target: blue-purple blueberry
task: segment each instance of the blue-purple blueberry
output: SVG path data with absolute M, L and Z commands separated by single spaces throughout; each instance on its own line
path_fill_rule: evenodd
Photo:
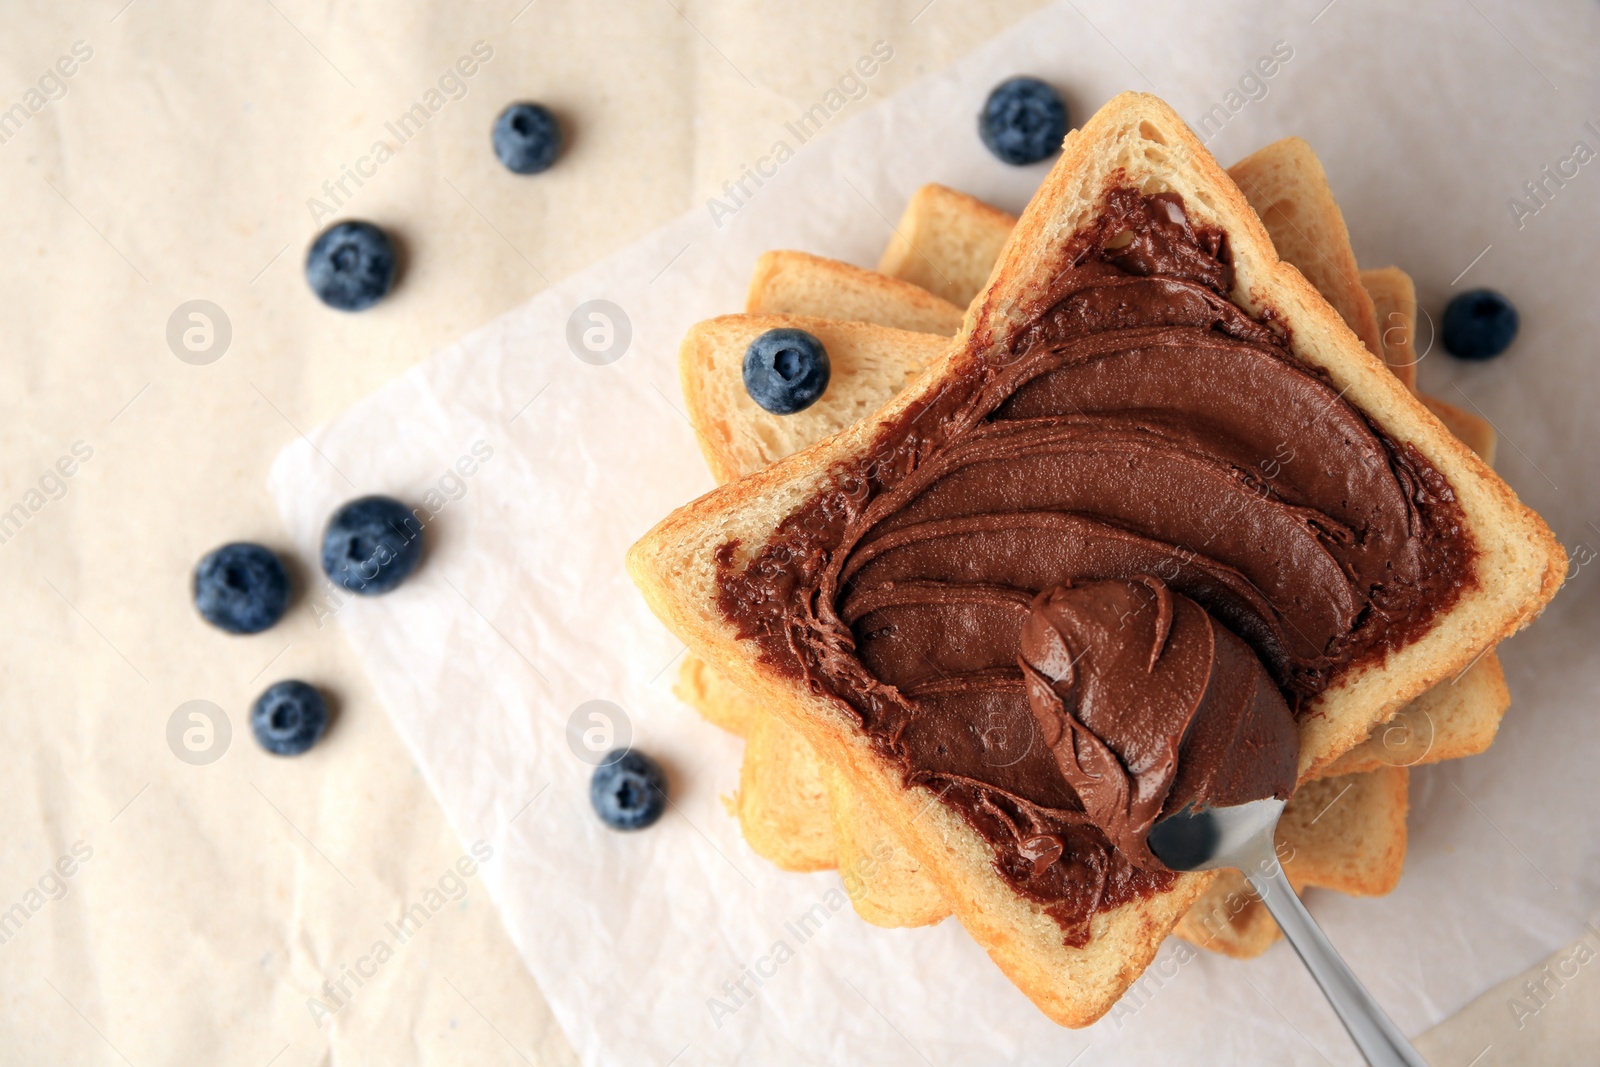
M 1059 150 L 1067 132 L 1069 120 L 1066 106 L 1054 88 L 1039 79 L 1028 77 L 1015 77 L 999 84 L 989 95 L 978 118 L 980 138 L 995 156 L 1006 163 L 1020 166 L 1040 161 Z
M 637 751 L 631 750 L 611 752 L 593 772 L 590 787 L 591 804 L 599 817 L 610 828 L 621 831 L 633 831 L 646 828 L 657 821 L 665 809 L 667 801 L 667 781 L 657 762 Z
M 299 680 L 286 680 L 273 684 L 259 696 L 251 710 L 251 726 L 257 741 L 269 753 L 282 756 L 297 756 L 310 749 L 323 735 L 328 724 L 328 709 L 322 694 L 312 686 Z
M 395 279 L 398 259 L 393 243 L 387 234 L 374 224 L 362 221 L 349 221 L 336 224 L 317 236 L 308 251 L 305 268 L 307 280 L 312 290 L 324 304 L 339 310 L 354 312 L 363 310 L 375 304 L 390 292 Z
M 743 380 L 748 394 L 760 407 L 773 414 L 788 415 L 803 410 L 817 401 L 826 390 L 831 374 L 829 359 L 825 347 L 815 336 L 806 331 L 793 328 L 777 328 L 762 333 L 747 347 L 742 366 Z
M 1441 328 L 1441 340 L 1447 351 L 1459 358 L 1471 360 L 1486 360 L 1500 355 L 1512 344 L 1519 327 L 1519 316 L 1515 308 L 1504 295 L 1494 290 L 1485 288 L 1462 293 L 1452 299 L 1445 308 Z
M 396 588 L 415 568 L 422 553 L 422 531 L 420 522 L 403 502 L 384 496 L 368 496 L 345 503 L 330 518 L 323 537 L 321 556 L 322 567 L 330 580 L 345 589 L 361 595 L 379 595 Z
M 229 543 L 209 552 L 197 565 L 193 577 L 193 596 L 196 607 L 206 622 L 231 634 L 254 634 L 268 629 L 280 620 L 288 604 L 290 588 L 286 571 L 278 557 L 263 545 L 249 543 Z
M 497 117 L 492 130 L 492 143 L 496 156 L 505 167 L 514 173 L 527 175 L 541 172 L 553 165 L 560 153 L 563 137 L 560 123 L 549 109 L 537 103 L 520 102 L 511 104 Z

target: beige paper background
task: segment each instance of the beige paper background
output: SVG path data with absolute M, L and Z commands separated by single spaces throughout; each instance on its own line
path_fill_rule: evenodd
M 737 3 L 539 3 L 398 5 L 114 0 L 99 4 L 11 7 L 0 43 L 0 102 L 9 107 L 79 40 L 94 54 L 0 150 L 6 210 L 0 292 L 9 350 L 0 367 L 0 508 L 22 500 L 47 468 L 82 440 L 94 454 L 0 551 L 0 583 L 10 623 L 0 653 L 5 704 L 0 909 L 16 903 L 79 840 L 94 854 L 0 949 L 0 1063 L 572 1063 L 572 1056 L 475 879 L 320 1029 L 304 1005 L 463 855 L 340 638 L 299 600 L 286 623 L 264 635 L 229 639 L 198 622 L 187 599 L 188 570 L 208 547 L 235 538 L 286 546 L 263 480 L 281 446 L 459 335 L 701 202 L 878 37 L 893 37 L 898 56 L 872 84 L 882 94 L 942 66 L 1039 5 L 839 2 L 759 13 Z M 306 204 L 479 39 L 495 54 L 412 142 L 352 196 L 348 210 L 391 227 L 403 240 L 408 265 L 395 297 L 360 317 L 326 311 L 306 292 L 298 262 L 315 227 Z M 1567 1062 L 1597 1044 L 1592 1019 L 1600 984 L 1587 966 L 1520 1032 L 1511 1027 L 1503 991 L 1492 991 L 1424 1042 L 1438 1063 Z M 315 753 L 294 762 L 265 757 L 247 736 L 247 703 L 271 679 L 299 675 L 338 694 L 336 727 Z M 492 116 L 511 98 L 542 98 L 562 113 L 574 138 L 562 165 L 534 181 L 504 174 L 486 148 Z M 167 750 L 165 726 L 175 707 L 194 698 L 221 704 L 234 726 L 231 750 L 213 766 L 189 767 Z M 221 305 L 233 325 L 229 351 L 209 367 L 180 363 L 164 340 L 172 309 L 195 297 Z

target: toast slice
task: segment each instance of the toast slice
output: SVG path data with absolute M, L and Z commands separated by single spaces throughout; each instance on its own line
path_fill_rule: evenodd
M 1525 625 L 1552 595 L 1564 570 L 1561 550 L 1542 522 L 1414 400 L 1294 269 L 1278 259 L 1267 233 L 1240 193 L 1174 113 L 1154 97 L 1124 93 L 1067 139 L 1061 159 L 1024 215 L 952 350 L 876 415 L 778 464 L 683 507 L 649 533 L 629 554 L 629 569 L 657 614 L 694 649 L 807 736 L 825 761 L 845 774 L 930 871 L 966 927 L 1017 984 L 1054 1020 L 1082 1026 L 1100 1016 L 1144 966 L 1176 919 L 1210 882 L 1206 876 L 1179 875 L 1169 889 L 1094 915 L 1084 947 L 1069 946 L 1044 909 L 1010 889 L 994 868 L 994 849 L 928 788 L 904 784 L 897 769 L 877 753 L 842 706 L 767 663 L 717 606 L 722 566 L 740 566 L 771 539 L 783 521 L 828 487 L 830 474 L 862 459 L 889 428 L 927 406 L 962 373 L 984 373 L 1039 306 L 1059 249 L 1098 217 L 1111 190 L 1126 187 L 1179 194 L 1196 225 L 1226 234 L 1233 260 L 1233 301 L 1254 316 L 1269 315 L 1287 328 L 1294 357 L 1315 368 L 1387 435 L 1414 449 L 1450 484 L 1475 547 L 1466 590 L 1414 640 L 1375 662 L 1339 671 L 1301 722 L 1301 770 L 1307 773 L 1338 756 L 1411 697 L 1464 665 L 1471 653 Z
M 715 723 L 748 738 L 735 812 L 754 851 L 785 870 L 810 871 L 837 866 L 846 878 L 851 899 L 865 921 L 884 927 L 919 926 L 935 922 L 950 914 L 937 889 L 836 772 L 824 775 L 827 796 L 818 794 L 818 758 L 803 737 L 769 716 L 751 699 L 690 653 L 681 670 L 679 695 Z M 1446 699 L 1471 703 L 1477 689 L 1471 677 L 1454 686 L 1437 686 L 1412 703 L 1376 737 L 1339 760 L 1351 770 L 1389 770 L 1398 766 L 1472 753 L 1459 751 L 1473 725 L 1451 711 L 1471 711 L 1441 704 Z M 1387 891 L 1400 868 L 1384 851 L 1354 854 L 1314 835 L 1326 801 L 1321 792 L 1309 786 L 1290 800 L 1279 841 L 1302 861 L 1295 872 L 1302 884 L 1327 886 L 1365 896 Z M 1403 855 L 1404 791 L 1396 808 L 1384 810 L 1381 799 L 1391 793 L 1356 792 L 1367 802 L 1340 806 L 1340 821 L 1346 834 L 1375 841 L 1398 831 Z M 718 336 L 734 344 L 697 347 L 705 372 L 689 381 L 701 408 L 706 378 L 736 378 L 742 353 L 737 343 L 748 331 L 727 331 Z M 1498 671 L 1498 663 L 1486 656 L 1468 673 Z M 780 418 L 760 413 L 758 422 Z
M 757 721 L 765 715 L 757 702 L 746 692 L 733 684 L 690 651 L 684 656 L 673 692 L 679 699 L 693 707 L 712 724 L 741 737 L 748 737 Z
M 836 260 L 797 251 L 768 251 L 758 258 L 747 296 L 745 312 L 758 315 L 797 315 L 866 323 L 915 332 L 954 336 L 960 327 L 966 305 L 957 306 L 912 283 Z
M 837 774 L 831 777 L 826 797 L 818 792 L 816 754 L 800 735 L 767 716 L 755 702 L 691 653 L 686 655 L 680 672 L 679 695 L 712 721 L 748 739 L 735 809 L 749 844 L 758 854 L 786 870 L 811 871 L 836 866 L 847 871 L 854 855 L 866 855 L 865 845 L 850 854 L 851 839 L 863 838 L 873 846 L 886 835 L 876 826 L 860 828 L 853 824 L 865 810 L 852 796 L 842 796 Z M 936 908 L 937 890 L 924 878 L 918 892 L 911 892 L 919 866 L 900 850 L 862 879 L 866 894 L 851 894 L 868 921 L 880 926 L 923 925 L 943 917 L 949 910 Z M 712 381 L 737 378 L 746 337 L 776 325 L 801 325 L 805 319 L 764 317 L 735 329 L 736 316 L 721 321 L 724 328 L 712 336 L 701 336 L 694 349 L 701 369 L 686 379 L 692 409 L 702 411 L 714 408 Z M 1373 766 L 1382 767 L 1434 755 L 1424 748 L 1402 752 L 1396 747 L 1396 725 L 1389 725 Z M 782 417 L 759 412 L 745 419 L 726 415 L 723 421 L 759 438 L 764 423 L 782 422 Z M 826 827 L 839 830 L 837 855 L 823 836 Z M 1441 691 L 1469 699 L 1475 688 L 1469 685 Z M 1300 851 L 1316 851 L 1316 845 L 1292 839 L 1285 842 Z M 1419 712 L 1432 739 L 1432 712 Z M 888 400 L 888 396 L 861 397 L 866 405 Z M 898 916 L 894 909 L 897 901 L 909 902 L 908 910 Z M 1421 705 L 1433 694 L 1431 690 L 1407 709 Z M 818 432 L 841 428 L 817 425 Z M 896 356 L 918 355 L 909 348 Z M 910 870 L 896 866 L 904 859 Z M 1450 709 L 1437 713 L 1442 721 Z M 1297 825 L 1286 815 L 1286 826 Z M 858 382 L 848 388 L 867 388 Z
M 1382 896 L 1392 891 L 1400 879 L 1406 852 L 1410 773 L 1406 767 L 1388 766 L 1362 773 L 1310 780 L 1297 789 L 1294 805 L 1286 807 L 1278 828 L 1278 839 L 1290 849 L 1283 857 L 1284 868 L 1301 884 L 1325 887 L 1354 896 Z
M 1376 728 L 1368 739 L 1322 768 L 1325 775 L 1348 775 L 1394 766 L 1409 767 L 1467 757 L 1486 751 L 1493 742 L 1503 715 L 1510 704 L 1510 695 L 1499 659 L 1492 648 L 1453 680 L 1434 686 L 1404 707 L 1394 718 Z
M 741 779 L 747 783 L 736 809 L 753 849 L 784 869 L 814 870 L 833 865 L 821 845 L 821 822 L 838 822 L 839 864 L 849 870 L 851 839 L 882 834 L 876 827 L 861 830 L 852 823 L 864 809 L 830 785 L 830 798 L 817 797 L 812 750 L 791 732 L 797 752 L 783 752 L 779 740 L 783 727 L 766 729 L 760 743 L 747 747 Z M 1472 668 L 1468 683 L 1437 687 L 1408 706 L 1398 717 L 1340 760 L 1332 773 L 1406 765 L 1473 754 L 1488 745 L 1509 697 L 1502 684 L 1496 689 L 1471 682 L 1500 675 L 1492 652 Z M 928 301 L 943 303 L 911 285 L 880 285 L 881 275 L 807 253 L 769 253 L 759 261 L 751 287 L 751 309 L 760 311 L 762 294 L 786 294 L 786 306 L 797 313 L 828 318 L 851 317 L 886 325 L 911 322 Z M 903 850 L 892 850 L 887 863 L 873 863 L 862 853 L 860 892 L 851 896 L 869 922 L 882 926 L 923 925 L 948 913 L 935 907 L 938 892 L 922 878 L 920 893 L 905 888 L 919 883 L 916 867 Z M 737 708 L 749 717 L 760 713 L 752 702 L 691 654 L 684 659 L 683 697 L 715 721 Z M 1382 336 L 1386 351 L 1409 352 L 1415 312 L 1414 289 L 1408 276 L 1394 267 L 1362 273 L 1363 285 L 1396 294 Z M 710 365 L 711 377 L 737 377 L 739 352 L 735 349 Z M 1359 809 L 1377 825 L 1388 816 L 1369 805 Z M 1284 825 L 1296 827 L 1293 803 Z M 756 419 L 771 421 L 774 417 L 757 412 Z M 1411 361 L 1389 360 L 1391 368 Z M 906 910 L 898 915 L 894 909 L 904 901 Z M 1307 884 L 1322 884 L 1314 873 Z
M 1417 387 L 1417 363 L 1419 359 L 1414 346 L 1417 305 L 1414 283 L 1408 274 L 1395 266 L 1360 271 L 1359 280 L 1373 306 L 1384 361 L 1407 388 L 1415 392 Z
M 878 264 L 879 273 L 918 285 L 964 310 L 984 285 L 1016 222 L 1016 217 L 968 195 L 937 184 L 927 184 L 912 195 Z
M 1175 926 L 1173 933 L 1198 947 L 1236 959 L 1250 959 L 1262 955 L 1280 938 L 1281 931 L 1263 903 L 1239 870 L 1224 869 Z M 1302 887 L 1291 879 L 1298 892 Z
M 1306 141 L 1292 136 L 1270 144 L 1228 168 L 1228 172 L 1266 228 L 1281 259 L 1292 264 L 1323 295 L 1372 354 L 1385 357 L 1373 300 L 1363 285 L 1346 226 L 1319 159 Z
M 1378 317 L 1384 358 L 1390 368 L 1412 391 L 1416 391 L 1416 367 L 1423 355 L 1416 353 L 1415 343 L 1418 308 L 1413 280 L 1396 266 L 1361 271 L 1360 277 L 1372 300 Z M 1493 467 L 1497 435 L 1491 424 L 1480 416 L 1463 410 L 1436 398 L 1423 396 L 1423 402 L 1450 430 L 1488 464 Z
M 887 835 L 878 822 L 858 829 L 853 823 L 867 818 L 863 807 L 834 795 L 842 786 L 838 775 L 829 773 L 803 736 L 763 710 L 753 697 L 729 681 L 692 652 L 682 662 L 673 693 L 715 725 L 746 739 L 740 774 L 740 786 L 733 798 L 725 801 L 752 850 L 781 869 L 802 872 L 838 868 L 854 875 L 846 890 L 861 917 L 878 926 L 922 926 L 948 916 L 947 907 L 935 916 L 900 887 L 907 879 L 923 882 L 924 895 L 937 893 L 925 879 L 917 879 L 921 868 L 901 847 L 880 848 Z M 893 907 L 900 900 L 912 900 L 915 906 L 896 919 Z
M 1452 433 L 1466 444 L 1488 464 L 1493 467 L 1496 453 L 1497 434 L 1492 425 L 1480 416 L 1433 397 L 1418 394 L 1423 403 Z
M 895 395 L 951 345 L 951 338 L 858 322 L 788 316 L 729 315 L 695 324 L 680 346 L 680 373 L 690 420 L 714 478 L 728 483 L 742 473 L 760 469 L 828 435 L 835 428 L 857 422 L 877 408 L 873 398 Z M 831 370 L 830 387 L 813 406 L 783 419 L 761 418 L 766 413 L 749 398 L 740 376 L 727 374 L 717 361 L 718 352 L 743 352 L 763 331 L 790 325 L 805 329 L 822 341 L 828 353 Z
M 835 826 L 830 816 L 830 802 L 822 765 L 808 742 L 774 717 L 763 713 L 755 718 L 748 735 L 735 807 L 743 835 L 754 851 L 785 871 L 804 872 L 838 867 L 838 850 L 835 843 Z

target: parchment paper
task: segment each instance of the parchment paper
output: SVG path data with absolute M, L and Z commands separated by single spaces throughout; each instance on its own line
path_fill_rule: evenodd
M 1365 48 L 1351 41 L 1355 3 L 1328 9 L 1286 41 L 1295 54 L 1270 81 L 1246 81 L 1274 44 L 1243 16 L 1200 19 L 1179 5 L 1096 12 L 1091 25 L 1070 3 L 1041 13 L 942 72 L 802 145 L 786 126 L 773 131 L 798 151 L 729 211 L 699 210 L 546 292 L 424 363 L 281 454 L 269 481 L 289 531 L 309 559 L 330 509 L 357 492 L 388 491 L 434 510 L 423 569 L 401 592 L 374 600 L 326 598 L 459 835 L 492 842 L 501 859 L 485 877 L 518 946 L 585 1063 L 962 1062 L 1355 1062 L 1353 1049 L 1286 946 L 1245 965 L 1194 953 L 1174 941 L 1114 1014 L 1081 1033 L 1056 1028 L 1015 991 L 954 922 L 918 932 L 873 930 L 843 905 L 836 874 L 781 874 L 748 850 L 718 797 L 735 787 L 740 746 L 669 695 L 681 647 L 650 615 L 622 570 L 623 551 L 655 521 L 712 484 L 687 426 L 676 374 L 676 343 L 694 320 L 739 309 L 752 260 L 766 248 L 795 247 L 872 266 L 909 193 L 934 179 L 1019 210 L 1046 167 L 1005 168 L 981 150 L 972 117 L 994 81 L 1026 71 L 1063 87 L 1078 120 L 1123 87 L 1154 89 L 1191 120 L 1241 99 L 1210 143 L 1225 163 L 1280 135 L 1305 135 L 1324 158 L 1364 266 L 1396 262 L 1416 276 L 1427 309 L 1470 284 L 1492 284 L 1514 295 L 1524 330 L 1511 356 L 1480 368 L 1425 358 L 1422 386 L 1497 423 L 1504 475 L 1546 517 L 1578 561 L 1596 543 L 1591 284 L 1585 274 L 1598 213 L 1583 170 L 1518 225 L 1504 201 L 1573 149 L 1594 96 L 1595 38 L 1461 12 L 1361 14 L 1375 30 Z M 1315 894 L 1312 910 L 1403 1029 L 1415 1034 L 1582 932 L 1600 900 L 1600 851 L 1591 794 L 1598 670 L 1590 658 L 1597 607 L 1592 568 L 1579 570 L 1543 620 L 1502 650 L 1516 702 L 1497 746 L 1484 757 L 1414 772 L 1411 850 L 1400 889 L 1378 902 Z M 633 741 L 666 762 L 676 803 L 657 828 L 632 836 L 606 832 L 587 809 L 588 764 L 569 740 L 568 719 L 593 699 L 617 704 Z M 588 312 L 608 300 L 611 341 Z M 581 342 L 588 327 L 611 358 L 604 363 Z M 827 916 L 811 934 L 794 925 L 807 911 Z M 1452 57 L 1413 67 L 1414 55 Z

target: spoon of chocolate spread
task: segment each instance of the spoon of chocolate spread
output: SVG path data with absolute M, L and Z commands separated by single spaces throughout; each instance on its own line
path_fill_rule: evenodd
M 1279 817 L 1296 783 L 1298 739 L 1294 718 L 1282 695 L 1250 647 L 1211 617 L 1200 605 L 1148 574 L 1131 578 L 1067 583 L 1034 597 L 1021 633 L 1019 660 L 1031 710 L 1062 773 L 1081 799 L 1088 817 L 1134 864 L 1151 870 L 1198 871 L 1232 867 L 1242 870 L 1318 983 L 1368 1062 L 1379 1067 L 1425 1067 L 1422 1060 L 1345 964 L 1295 894 L 1277 858 L 1274 834 Z

